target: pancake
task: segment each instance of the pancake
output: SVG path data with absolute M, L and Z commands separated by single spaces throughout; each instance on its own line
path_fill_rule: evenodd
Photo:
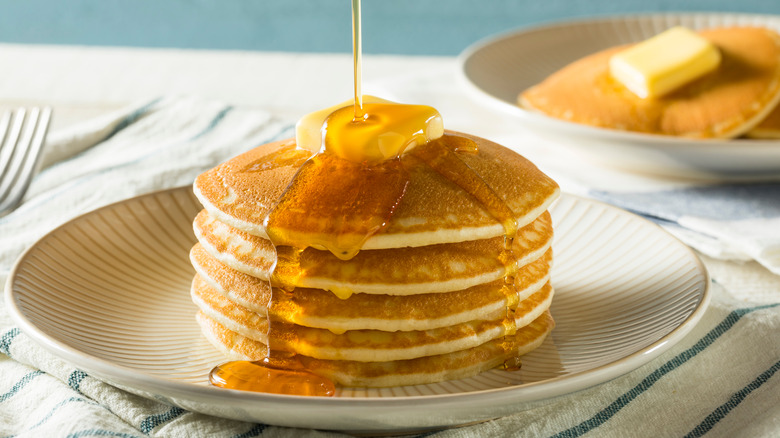
M 746 136 L 755 139 L 780 139 L 780 104 L 779 104 L 755 127 L 747 132 Z
M 324 329 L 306 327 L 279 321 L 272 321 L 274 329 L 269 332 L 268 321 L 264 316 L 237 305 L 210 287 L 197 275 L 192 285 L 192 297 L 201 312 L 222 325 L 246 337 L 270 346 L 273 350 L 289 352 L 320 359 L 362 361 L 385 361 L 402 360 L 453 352 L 474 347 L 503 336 L 527 325 L 548 309 L 554 293 L 549 283 L 519 303 L 510 319 L 515 324 L 509 328 L 504 325 L 505 309 L 500 309 L 492 315 L 483 315 L 492 319 L 478 320 L 427 330 L 388 331 L 374 330 L 350 330 L 340 334 Z
M 423 165 L 410 153 L 401 156 L 405 167 L 410 169 L 410 180 L 403 197 L 403 201 L 393 213 L 386 226 L 380 232 L 369 237 L 361 248 L 366 250 L 420 246 L 502 237 L 506 232 L 501 223 L 488 213 L 478 200 L 427 166 Z M 198 176 L 194 184 L 194 193 L 212 217 L 237 229 L 259 237 L 269 238 L 262 223 L 309 154 L 296 149 L 294 140 L 285 140 L 260 146 L 236 157 Z M 447 131 L 447 135 L 464 137 L 476 143 L 479 152 L 458 154 L 459 158 L 479 175 L 507 205 L 515 216 L 517 227 L 523 227 L 541 215 L 559 194 L 559 186 L 532 163 L 509 149 L 479 137 Z M 302 231 L 315 237 L 328 227 L 328 221 L 309 218 L 311 229 Z
M 519 104 L 523 107 L 558 119 L 605 128 L 654 134 L 700 138 L 733 138 L 748 132 L 770 113 L 780 100 L 780 36 L 775 32 L 764 28 L 735 27 L 704 30 L 698 33 L 718 47 L 722 56 L 721 64 L 716 70 L 667 95 L 653 99 L 640 99 L 609 75 L 608 59 L 628 46 L 611 48 L 588 56 L 565 67 L 519 96 Z
M 423 330 L 449 326 L 478 319 L 504 311 L 507 306 L 513 305 L 502 290 L 503 279 L 497 280 L 459 291 L 445 293 L 404 295 L 355 294 L 343 300 L 328 291 L 309 288 L 296 288 L 292 295 L 274 287 L 272 295 L 269 282 L 227 267 L 214 258 L 198 244 L 193 247 L 190 257 L 198 275 L 212 289 L 237 305 L 262 316 L 270 314 L 273 319 L 308 327 L 327 329 L 339 333 L 347 330 L 368 329 L 389 331 L 406 330 Z M 548 250 L 542 257 L 518 270 L 514 277 L 516 296 L 512 297 L 512 302 L 520 302 L 543 287 L 550 280 L 549 270 L 552 259 L 552 250 Z
M 401 295 L 456 291 L 503 278 L 507 267 L 495 256 L 504 250 L 503 236 L 490 239 L 404 248 L 361 251 L 350 260 L 341 260 L 327 251 L 307 247 L 301 255 L 301 272 L 293 286 L 331 290 L 343 298 L 355 292 L 378 294 Z M 204 210 L 194 220 L 194 231 L 203 248 L 219 261 L 234 269 L 261 279 L 268 279 L 271 267 L 276 263 L 276 256 L 271 241 L 233 228 L 213 218 Z M 541 216 L 521 229 L 513 243 L 512 252 L 516 260 L 512 263 L 519 268 L 537 259 L 550 247 L 553 235 L 551 218 L 548 212 L 544 212 Z
M 344 385 L 386 386 L 425 383 L 470 375 L 496 366 L 538 346 L 553 326 L 549 311 L 554 292 L 550 282 L 553 229 L 548 207 L 559 194 L 559 186 L 526 160 L 506 148 L 476 137 L 450 133 L 392 161 L 395 168 L 357 166 L 360 178 L 346 172 L 332 156 L 318 156 L 312 166 L 309 152 L 297 150 L 292 139 L 260 146 L 199 175 L 193 188 L 204 207 L 192 224 L 198 241 L 189 254 L 196 272 L 190 293 L 205 337 L 232 358 L 259 360 L 270 354 L 298 357 L 308 370 Z M 389 211 L 382 197 L 380 215 L 369 208 L 352 217 L 354 203 L 373 204 L 365 193 L 382 195 L 384 186 L 367 181 L 402 182 L 400 198 L 391 192 Z M 367 230 L 357 222 L 378 219 L 385 225 L 355 247 L 355 230 Z M 336 205 L 327 197 L 343 189 L 345 194 Z M 327 184 L 343 175 L 351 175 L 346 184 Z M 286 216 L 277 222 L 267 217 L 271 210 Z M 272 223 L 273 245 L 265 227 L 266 219 Z M 363 180 L 363 173 L 373 173 L 381 178 Z M 303 172 L 314 167 L 316 179 Z M 306 202 L 297 203 L 299 192 Z
M 539 347 L 554 326 L 554 322 L 547 311 L 508 338 L 495 339 L 476 347 L 451 353 L 423 357 L 409 360 L 378 362 L 363 362 L 340 360 L 328 360 L 316 359 L 304 356 L 299 357 L 304 366 L 313 373 L 326 377 L 343 386 L 385 387 L 422 384 L 467 377 L 497 367 L 509 358 L 524 354 Z M 235 360 L 262 360 L 265 356 L 265 346 L 260 342 L 240 335 L 199 312 L 197 319 L 206 338 L 229 358 Z

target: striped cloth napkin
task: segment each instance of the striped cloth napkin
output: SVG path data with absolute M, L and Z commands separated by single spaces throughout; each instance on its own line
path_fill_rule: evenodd
M 701 436 L 778 436 L 780 425 L 780 302 L 751 302 L 735 298 L 716 284 L 711 305 L 695 329 L 671 350 L 642 367 L 602 385 L 555 399 L 548 405 L 479 424 L 420 435 L 439 437 L 522 436 L 576 437 L 581 435 L 616 437 Z M 151 191 L 190 183 L 198 173 L 259 143 L 291 135 L 291 124 L 261 111 L 235 108 L 216 102 L 187 98 L 165 98 L 139 105 L 50 136 L 42 172 L 36 177 L 22 207 L 0 220 L 0 278 L 5 280 L 16 257 L 45 233 L 66 220 L 106 204 Z M 13 324 L 4 305 L 0 309 L 0 437 L 237 437 L 340 436 L 333 432 L 295 429 L 222 419 L 183 410 L 125 392 L 95 378 L 43 350 Z

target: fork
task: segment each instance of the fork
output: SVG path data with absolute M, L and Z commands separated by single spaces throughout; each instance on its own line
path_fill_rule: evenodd
M 26 109 L 20 108 L 15 111 L 6 111 L 0 121 L 0 217 L 6 215 L 18 206 L 35 173 L 51 117 L 52 110 L 48 106 L 41 109 L 37 108 Z

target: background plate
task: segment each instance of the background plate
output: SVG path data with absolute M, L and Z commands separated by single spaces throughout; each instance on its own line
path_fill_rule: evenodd
M 200 207 L 189 186 L 150 194 L 104 207 L 68 222 L 41 239 L 19 259 L 6 285 L 6 299 L 12 315 L 23 331 L 48 350 L 94 376 L 137 394 L 207 414 L 278 425 L 354 431 L 396 432 L 453 426 L 518 412 L 561 395 L 596 385 L 632 370 L 664 352 L 683 337 L 701 317 L 709 297 L 707 272 L 693 252 L 649 221 L 613 207 L 565 194 L 551 209 L 556 231 L 553 282 L 556 292 L 551 311 L 558 325 L 541 347 L 524 358 L 521 372 L 493 370 L 472 378 L 435 384 L 381 389 L 341 388 L 335 398 L 298 397 L 233 391 L 210 387 L 206 378 L 211 367 L 224 359 L 200 334 L 188 290 L 194 273 L 187 256 L 194 241 L 190 223 Z
M 568 64 L 587 55 L 612 46 L 644 40 L 672 26 L 680 25 L 695 29 L 740 25 L 765 27 L 780 31 L 780 16 L 715 13 L 661 14 L 613 17 L 559 23 L 526 29 L 486 39 L 469 47 L 460 56 L 460 73 L 468 89 L 474 97 L 503 113 L 513 116 L 523 127 L 593 161 L 627 170 L 660 175 L 725 179 L 780 179 L 780 140 L 696 140 L 612 130 L 571 123 L 521 109 L 516 103 L 518 94 Z

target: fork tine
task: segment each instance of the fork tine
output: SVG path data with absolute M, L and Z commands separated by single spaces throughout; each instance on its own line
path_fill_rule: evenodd
M 3 200 L 0 205 L 4 204 L 8 197 L 8 192 L 13 185 L 22 166 L 25 158 L 31 136 L 30 123 L 27 121 L 27 129 L 22 132 L 26 119 L 26 111 L 23 107 L 16 111 L 11 131 L 4 145 L 5 153 L 8 157 L 8 161 L 4 168 L 2 177 L 0 180 L 0 200 Z M 34 108 L 32 116 L 34 124 L 37 117 L 37 112 Z
M 45 107 L 42 111 L 37 108 L 32 109 L 23 133 L 20 138 L 16 131 L 18 143 L 13 145 L 17 151 L 14 155 L 14 162 L 9 170 L 13 171 L 13 175 L 5 174 L 0 188 L 0 215 L 6 213 L 18 205 L 27 189 L 37 168 L 41 151 L 47 132 L 51 116 L 51 108 Z M 23 111 L 20 116 L 24 117 Z
M 31 137 L 27 154 L 24 164 L 17 178 L 17 183 L 12 187 L 12 191 L 8 198 L 16 202 L 20 201 L 22 196 L 27 190 L 34 174 L 37 170 L 37 166 L 40 161 L 41 151 L 49 125 L 51 114 L 51 110 L 48 106 L 42 110 L 34 109 L 35 115 L 32 119 L 26 133 Z
M 2 145 L 2 149 L 0 149 L 0 180 L 3 176 L 11 168 L 10 163 L 14 154 L 15 144 L 17 140 L 23 119 L 24 110 L 21 108 L 21 117 L 19 117 L 20 111 L 16 111 L 13 118 L 11 111 L 7 111 L 4 115 L 3 120 L 3 134 L 0 138 L 0 145 Z
M 4 139 L 10 125 L 11 117 L 11 111 L 5 111 L 2 120 L 0 120 L 0 147 L 4 143 Z

